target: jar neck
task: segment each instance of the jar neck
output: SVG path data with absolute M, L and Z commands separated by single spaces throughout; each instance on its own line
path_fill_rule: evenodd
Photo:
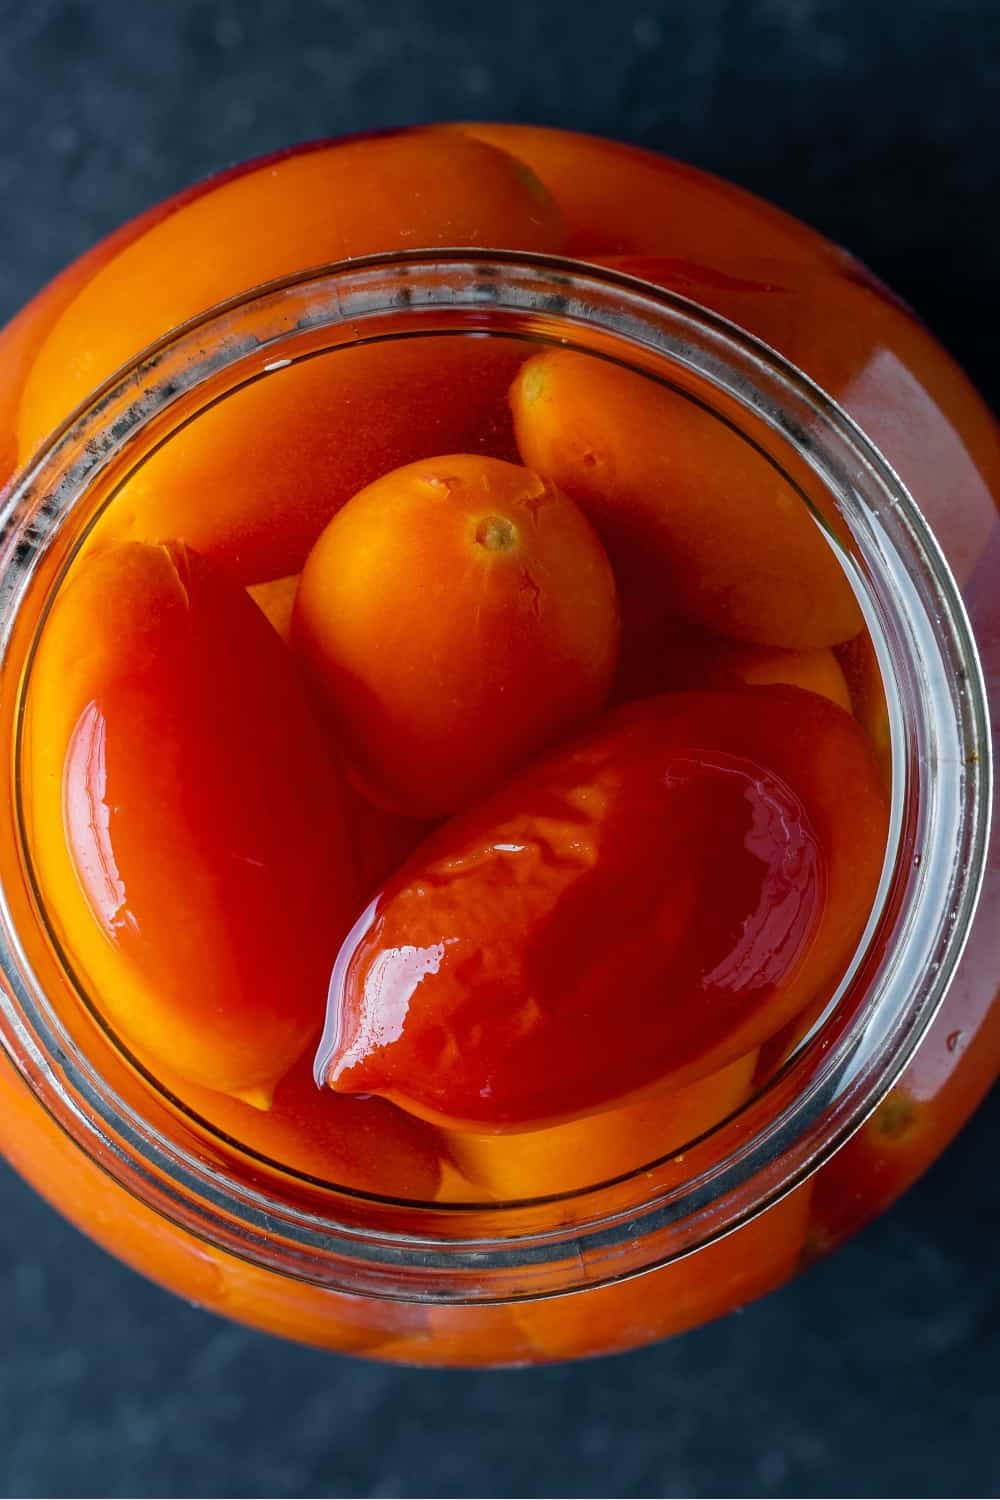
M 263 287 L 180 328 L 107 384 L 60 430 L 7 492 L 0 521 L 0 639 L 2 730 L 20 756 L 20 692 L 35 646 L 23 620 L 40 617 L 95 517 L 95 495 L 104 506 L 145 458 L 206 406 L 281 365 L 363 342 L 455 334 L 558 342 L 617 362 L 667 384 L 732 426 L 792 485 L 823 527 L 835 512 L 840 553 L 872 636 L 889 699 L 893 773 L 891 837 L 879 895 L 864 937 L 816 1038 L 742 1112 L 689 1150 L 685 1181 L 651 1166 L 615 1182 L 550 1200 L 500 1206 L 407 1205 L 334 1189 L 294 1203 L 276 1182 L 250 1187 L 175 1139 L 163 1120 L 129 1106 L 72 1040 L 30 955 L 24 928 L 39 905 L 28 870 L 24 899 L 7 889 L 0 904 L 0 1040 L 36 1096 L 85 1152 L 132 1192 L 202 1239 L 279 1272 L 357 1293 L 434 1301 L 493 1301 L 552 1294 L 621 1278 L 689 1253 L 746 1222 L 805 1179 L 860 1124 L 898 1077 L 935 1013 L 961 954 L 984 870 L 991 792 L 990 750 L 981 671 L 958 591 L 917 506 L 883 457 L 830 398 L 765 346 L 698 305 L 625 276 L 558 259 L 479 252 L 433 253 L 346 262 Z M 22 846 L 17 774 L 5 800 L 3 839 Z

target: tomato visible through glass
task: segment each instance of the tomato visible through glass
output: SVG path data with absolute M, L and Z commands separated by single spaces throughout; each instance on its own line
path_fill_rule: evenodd
M 780 478 L 711 415 L 611 362 L 507 339 L 434 336 L 311 358 L 244 386 L 164 443 L 101 516 L 52 607 L 27 689 L 25 768 L 31 856 L 55 934 L 76 975 L 114 1031 L 194 1117 L 291 1170 L 394 1196 L 515 1198 L 573 1190 L 665 1155 L 740 1108 L 783 1037 L 832 993 L 861 935 L 877 886 L 886 840 L 885 746 L 859 608 L 831 544 Z M 773 276 L 727 277 L 713 264 L 734 212 L 793 267 L 835 267 L 835 252 L 790 220 L 677 175 L 702 204 L 677 243 L 676 216 L 628 212 L 623 195 L 654 171 L 646 155 L 608 147 L 625 183 L 574 176 L 571 138 L 502 126 L 401 132 L 295 154 L 209 184 L 121 236 L 16 328 L 17 384 L 2 392 L 22 460 L 94 385 L 175 324 L 268 278 L 369 251 L 456 244 L 635 258 L 655 276 L 700 275 L 714 297 L 767 297 Z

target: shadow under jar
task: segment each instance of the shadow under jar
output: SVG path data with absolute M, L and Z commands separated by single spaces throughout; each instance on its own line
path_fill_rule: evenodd
M 115 375 L 134 347 L 56 392 L 51 379 L 66 311 L 145 236 L 254 171 L 225 179 L 128 232 L 10 326 L 7 442 L 23 465 L 3 497 L 1 729 L 10 769 L 1 812 L 0 1146 L 22 1176 L 107 1249 L 185 1297 L 278 1334 L 393 1361 L 480 1365 L 528 1363 L 622 1350 L 686 1329 L 765 1293 L 884 1209 L 941 1151 L 993 1082 L 1000 1059 L 997 838 L 990 833 L 992 718 L 1000 645 L 996 429 L 973 391 L 910 314 L 847 256 L 774 210 L 694 172 L 628 149 L 551 132 L 482 127 L 483 139 L 534 169 L 560 213 L 541 228 L 558 243 L 515 242 L 511 250 L 433 248 L 343 261 L 319 269 L 261 263 L 284 278 L 246 292 L 241 270 L 147 332 L 168 335 Z M 331 512 L 329 482 L 353 492 L 396 465 L 462 451 L 515 463 L 527 440 L 506 393 L 549 359 L 631 382 L 716 456 L 731 450 L 821 536 L 848 582 L 859 628 L 827 653 L 843 693 L 871 743 L 890 804 L 884 868 L 868 924 L 843 973 L 786 1025 L 722 1067 L 691 1109 L 664 1110 L 655 1097 L 616 1134 L 616 1110 L 534 1132 L 494 1135 L 443 1128 L 381 1101 L 320 1093 L 308 1069 L 323 1019 L 268 1101 L 211 1088 L 128 1023 L 103 947 L 76 948 L 43 854 L 37 808 L 47 789 L 32 758 L 32 698 L 48 625 L 83 567 L 120 539 L 182 540 L 228 571 L 284 633 L 293 579 Z M 687 617 L 681 629 L 630 611 L 623 593 L 623 646 L 612 701 L 693 686 L 684 676 L 780 682 L 745 643 L 721 648 Z M 378 813 L 358 835 L 371 891 L 427 830 Z M 315 171 L 348 143 L 281 158 Z M 636 676 L 625 670 L 632 627 L 643 632 Z M 363 241 L 338 245 L 347 256 L 399 246 Z

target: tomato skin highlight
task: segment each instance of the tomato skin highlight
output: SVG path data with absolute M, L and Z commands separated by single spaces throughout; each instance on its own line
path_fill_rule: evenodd
M 359 903 L 349 820 L 349 793 L 290 654 L 244 590 L 182 545 L 122 544 L 85 560 L 55 601 L 29 681 L 25 754 L 30 813 L 29 844 L 51 920 L 71 963 L 100 1011 L 124 1037 L 192 1082 L 266 1106 L 273 1087 L 309 1043 L 321 1016 L 329 965 Z
M 887 812 L 870 750 L 853 719 L 818 695 L 783 686 L 667 695 L 621 709 L 431 836 L 363 915 L 341 950 L 331 984 L 326 1036 L 316 1075 L 341 1091 L 378 1093 L 437 1124 L 479 1132 L 532 1128 L 640 1097 L 654 1087 L 684 1087 L 753 1049 L 837 979 L 858 940 L 874 896 L 884 849 Z

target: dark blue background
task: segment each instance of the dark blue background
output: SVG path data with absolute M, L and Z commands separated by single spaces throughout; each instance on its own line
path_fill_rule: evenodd
M 838 1256 L 763 1304 L 669 1345 L 617 1359 L 511 1375 L 392 1371 L 279 1344 L 177 1303 L 92 1248 L 0 1167 L 0 1493 L 7 1495 L 971 1496 L 1000 1494 L 1000 1270 L 997 1263 L 1000 1108 L 995 1097 L 931 1174 L 886 1218 Z M 1000 9 L 995 0 L 691 0 L 687 3 L 425 0 L 250 0 L 246 3 L 0 0 L 0 319 L 104 231 L 176 188 L 226 163 L 302 137 L 437 117 L 517 117 L 595 130 L 664 148 L 763 192 L 848 244 L 913 301 L 999 405 L 997 203 L 1000 198 Z

